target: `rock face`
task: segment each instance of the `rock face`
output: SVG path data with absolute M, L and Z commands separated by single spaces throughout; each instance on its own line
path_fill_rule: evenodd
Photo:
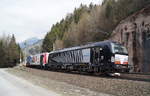
M 111 35 L 111 40 L 118 41 L 123 44 L 123 45 L 127 47 L 129 54 L 129 62 L 132 66 L 133 64 L 133 71 L 136 72 L 150 72 L 150 5 L 135 13 L 124 20 L 120 22 L 120 23 L 115 29 L 113 32 L 112 37 Z

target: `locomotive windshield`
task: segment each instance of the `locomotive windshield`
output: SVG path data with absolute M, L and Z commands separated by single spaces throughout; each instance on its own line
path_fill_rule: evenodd
M 112 52 L 118 54 L 128 54 L 127 49 L 123 46 L 120 44 L 111 43 L 112 47 Z

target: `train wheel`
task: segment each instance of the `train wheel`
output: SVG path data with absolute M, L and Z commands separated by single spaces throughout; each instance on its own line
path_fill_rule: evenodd
M 40 69 L 43 69 L 43 65 L 40 65 Z
M 44 70 L 48 70 L 48 68 L 47 63 L 46 65 L 45 63 Z

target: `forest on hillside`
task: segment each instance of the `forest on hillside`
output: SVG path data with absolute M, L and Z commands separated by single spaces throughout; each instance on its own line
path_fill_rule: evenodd
M 20 46 L 16 43 L 15 36 L 14 35 L 10 36 L 5 36 L 5 35 L 1 37 L 0 38 L 0 67 L 11 67 L 16 66 L 17 62 L 18 64 L 20 59 L 20 54 L 23 55 L 21 51 L 21 50 Z
M 119 23 L 119 22 L 127 17 L 132 14 L 141 9 L 147 5 L 150 4 L 150 0 L 103 0 L 102 4 L 100 5 L 95 5 L 91 3 L 89 6 L 81 4 L 79 8 L 75 8 L 73 12 L 73 13 L 68 14 L 67 16 L 60 21 L 53 25 L 51 29 L 46 35 L 43 42 L 42 48 L 42 52 L 45 52 L 59 49 L 68 47 L 80 45 L 85 44 L 89 42 L 93 42 L 100 41 L 108 39 L 111 35 L 112 32 Z

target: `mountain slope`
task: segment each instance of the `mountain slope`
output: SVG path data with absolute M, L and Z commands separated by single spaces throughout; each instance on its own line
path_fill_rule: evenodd
M 32 45 L 29 46 L 24 49 L 25 50 L 27 50 L 27 54 L 31 55 L 35 55 L 36 54 L 41 53 L 41 48 L 43 41 L 44 40 L 40 40 L 38 41 Z
M 41 48 L 43 41 L 43 39 L 33 38 L 31 38 L 24 41 L 25 42 L 20 43 L 20 46 L 23 52 L 26 56 L 31 55 L 37 54 L 41 52 Z
M 41 39 L 39 39 L 35 37 L 31 38 L 30 38 L 26 40 L 23 42 L 22 42 L 19 44 L 22 49 L 28 46 L 30 46 L 34 44 L 40 40 Z

